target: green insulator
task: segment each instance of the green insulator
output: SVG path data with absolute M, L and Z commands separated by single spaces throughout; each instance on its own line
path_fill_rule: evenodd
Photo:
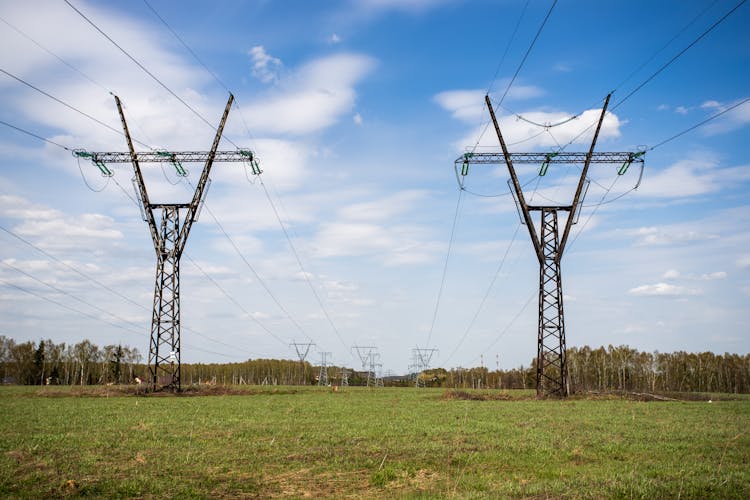
M 539 173 L 539 176 L 545 176 L 547 172 L 549 165 L 549 158 L 542 163 Z
M 177 172 L 177 176 L 185 177 L 189 174 L 188 173 L 182 166 L 180 162 L 175 159 L 174 158 L 172 162 Z
M 463 176 L 467 176 L 469 172 L 469 163 L 468 159 L 465 159 L 462 165 L 461 175 Z
M 93 163 L 99 168 L 102 175 L 106 177 L 111 177 L 113 176 L 113 172 L 105 165 L 105 163 L 99 160 L 95 159 L 92 159 Z

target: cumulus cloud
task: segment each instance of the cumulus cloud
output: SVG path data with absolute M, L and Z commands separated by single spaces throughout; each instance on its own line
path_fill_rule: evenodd
M 252 74 L 262 82 L 265 83 L 270 83 L 278 79 L 279 70 L 282 66 L 281 60 L 268 54 L 263 46 L 253 46 L 248 52 L 248 54 L 251 58 L 252 62 Z
M 113 219 L 106 215 L 87 213 L 75 215 L 68 215 L 58 210 L 32 203 L 21 197 L 10 195 L 0 195 L 0 216 L 20 220 L 14 229 L 17 234 L 35 240 L 42 248 L 66 248 L 70 249 L 83 248 L 90 246 L 93 242 L 103 240 L 119 240 L 123 239 L 123 234 L 115 228 Z
M 731 102 L 723 103 L 713 100 L 704 102 L 701 106 L 702 108 L 711 111 L 713 115 L 714 113 L 726 111 L 723 115 L 703 127 L 703 132 L 708 135 L 714 135 L 729 132 L 740 128 L 750 123 L 750 101 L 745 102 L 737 107 L 728 111 L 728 109 L 746 99 L 746 97 Z
M 661 198 L 680 198 L 696 196 L 717 192 L 736 183 L 750 180 L 750 169 L 746 166 L 720 168 L 720 161 L 715 157 L 704 156 L 679 161 L 662 169 L 656 167 L 655 171 L 647 167 L 644 173 L 643 181 L 637 192 L 638 197 Z
M 701 291 L 697 289 L 689 288 L 670 284 L 661 282 L 663 283 L 644 285 L 632 288 L 628 292 L 629 294 L 635 296 L 689 296 L 700 295 Z
M 536 109 L 514 110 L 515 115 L 503 109 L 496 109 L 499 124 L 507 145 L 523 144 L 525 149 L 532 149 L 536 147 L 553 147 L 573 141 L 573 143 L 589 143 L 592 139 L 596 123 L 601 115 L 601 109 L 591 109 L 583 111 L 575 119 L 567 121 L 574 113 Z M 434 101 L 458 120 L 476 127 L 454 144 L 460 150 L 479 141 L 478 147 L 498 147 L 497 139 L 494 133 L 489 133 L 486 124 L 489 118 L 484 101 L 484 90 L 455 90 L 438 93 L 434 97 Z M 598 140 L 619 137 L 621 122 L 617 115 L 608 111 L 605 116 Z M 531 86 L 514 86 L 508 97 L 515 91 L 518 99 L 534 97 L 543 93 L 541 89 Z M 546 131 L 535 124 L 553 125 L 565 122 Z
M 648 227 L 642 227 L 628 232 L 636 238 L 636 244 L 643 246 L 658 246 L 689 243 L 697 241 L 704 241 L 718 238 L 719 236 L 709 233 L 705 233 L 689 230 L 672 231 L 653 226 Z M 676 274 L 676 271 L 671 272 Z
M 663 279 L 668 280 L 681 280 L 704 281 L 712 281 L 725 279 L 729 275 L 724 271 L 718 271 L 700 274 L 690 274 L 684 275 L 678 271 L 672 269 L 664 273 Z
M 374 60 L 365 55 L 349 53 L 341 53 L 313 60 L 280 79 L 276 88 L 249 104 L 246 117 L 251 128 L 271 133 L 309 134 L 331 126 L 343 115 L 351 111 L 354 106 L 356 96 L 355 87 L 375 66 Z
M 446 4 L 453 0 L 359 0 L 355 4 L 363 9 L 380 11 L 381 10 L 397 10 L 415 12 L 420 12 Z

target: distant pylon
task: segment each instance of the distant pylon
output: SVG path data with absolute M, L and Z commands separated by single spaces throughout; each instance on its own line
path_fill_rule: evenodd
M 327 352 L 321 352 L 321 362 L 318 380 L 318 386 L 327 386 L 329 383 L 327 370 L 328 368 L 328 357 L 333 353 Z
M 296 342 L 292 342 L 290 346 L 294 347 L 300 361 L 301 375 L 300 384 L 305 386 L 305 360 L 309 352 L 311 347 L 315 346 L 315 344 L 311 342 L 303 343 Z

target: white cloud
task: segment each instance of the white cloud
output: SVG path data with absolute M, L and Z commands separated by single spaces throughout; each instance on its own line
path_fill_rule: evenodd
M 335 33 L 333 33 L 329 38 L 329 43 L 333 44 L 337 44 L 341 42 L 342 40 L 340 36 Z
M 454 0 L 357 0 L 356 5 L 367 10 L 399 10 L 413 12 L 420 12 L 446 4 Z
M 353 122 L 357 125 L 362 125 L 363 121 L 363 119 L 360 113 L 355 113 L 355 115 L 353 117 Z
M 745 254 L 739 256 L 736 262 L 737 266 L 743 269 L 750 268 L 750 254 Z
M 719 238 L 717 234 L 704 233 L 691 230 L 666 230 L 653 226 L 649 227 L 642 227 L 628 232 L 636 238 L 636 244 L 643 246 L 658 246 L 665 245 L 682 244 Z
M 264 83 L 270 83 L 276 81 L 279 76 L 279 71 L 282 66 L 281 60 L 268 54 L 263 46 L 253 46 L 248 52 L 251 58 L 253 64 L 252 69 L 253 76 L 254 76 Z
M 481 89 L 461 89 L 461 90 L 442 91 L 434 96 L 433 100 L 444 109 L 450 112 L 455 119 L 466 122 L 472 125 L 479 121 L 490 119 L 485 104 L 485 91 Z M 518 100 L 531 98 L 541 96 L 545 92 L 540 88 L 535 86 L 518 84 L 513 86 L 506 97 L 506 100 Z M 498 83 L 498 88 L 503 88 L 507 83 L 502 81 Z
M 247 105 L 246 120 L 252 129 L 273 133 L 308 134 L 331 126 L 344 114 L 350 112 L 355 103 L 356 92 L 354 88 L 375 66 L 374 60 L 362 54 L 342 53 L 313 60 L 287 76 L 280 79 L 276 88 Z
M 684 115 L 688 114 L 689 111 L 688 108 L 687 108 L 683 106 L 677 106 L 679 107 L 675 108 L 675 112 L 679 114 Z
M 721 280 L 727 278 L 727 273 L 723 271 L 719 271 L 695 275 L 691 274 L 685 275 L 676 270 L 672 269 L 664 273 L 663 279 L 668 280 L 680 280 L 703 281 L 710 281 Z
M 730 132 L 740 128 L 750 123 L 750 100 L 717 118 L 703 127 L 704 134 L 713 135 Z M 716 101 L 708 101 L 703 104 L 702 108 L 711 110 L 713 112 L 721 112 L 740 102 L 746 98 L 741 98 L 733 102 L 725 103 L 720 103 Z
M 663 278 L 669 280 L 675 280 L 680 278 L 681 276 L 680 272 L 676 270 L 669 270 L 664 273 Z
M 60 211 L 43 206 L 34 204 L 23 198 L 11 195 L 0 195 L 0 217 L 6 217 L 20 220 L 19 224 L 14 227 L 14 232 L 24 237 L 31 238 L 44 248 L 67 248 L 72 249 L 89 247 L 93 242 L 104 240 L 116 241 L 123 239 L 123 234 L 115 227 L 113 219 L 106 215 L 87 213 L 75 215 L 67 215 Z
M 380 221 L 393 218 L 412 209 L 427 196 L 427 192 L 420 190 L 408 190 L 399 192 L 387 197 L 372 201 L 355 203 L 341 208 L 338 213 L 339 217 L 348 221 Z
M 648 157 L 646 160 L 647 166 L 644 172 L 642 183 L 638 189 L 636 196 L 659 198 L 679 198 L 695 196 L 716 192 L 726 187 L 730 187 L 739 182 L 750 180 L 750 169 L 746 166 L 720 168 L 719 159 L 705 156 L 685 160 L 681 160 L 665 168 L 654 171 L 653 167 L 648 167 Z
M 638 296 L 692 296 L 701 294 L 701 290 L 694 289 L 663 283 L 656 283 L 658 284 L 644 285 L 632 288 L 627 292 L 631 295 Z
M 509 114 L 498 116 L 499 125 L 507 145 L 523 144 L 524 149 L 532 149 L 536 147 L 553 147 L 573 141 L 577 144 L 590 142 L 593 136 L 595 125 L 601 115 L 601 109 L 590 109 L 584 111 L 574 119 L 566 122 L 573 113 L 540 110 L 516 111 L 517 115 Z M 442 92 L 434 96 L 435 102 L 450 113 L 457 120 L 477 126 L 455 144 L 456 149 L 461 150 L 476 143 L 480 136 L 478 147 L 498 147 L 496 135 L 486 126 L 489 116 L 484 103 L 484 92 L 480 90 L 458 90 Z M 618 116 L 608 111 L 605 116 L 599 136 L 600 141 L 609 138 L 619 137 L 621 123 Z M 535 87 L 519 88 L 519 97 L 529 97 L 541 94 L 541 90 Z M 530 122 L 553 125 L 565 122 L 546 130 L 532 123 L 519 119 L 518 114 Z M 503 110 L 496 109 L 496 114 Z

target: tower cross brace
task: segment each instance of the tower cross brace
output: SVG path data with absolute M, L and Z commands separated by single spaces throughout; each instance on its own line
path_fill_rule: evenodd
M 611 95 L 607 95 L 588 153 L 559 152 L 553 153 L 509 153 L 488 95 L 485 99 L 503 154 L 491 153 L 466 153 L 456 160 L 456 172 L 461 164 L 461 175 L 467 175 L 470 163 L 491 164 L 506 163 L 510 176 L 511 191 L 518 206 L 522 224 L 526 225 L 540 266 L 539 277 L 537 350 L 536 365 L 536 390 L 539 397 L 551 396 L 564 397 L 568 396 L 565 327 L 560 263 L 572 226 L 576 221 L 587 185 L 588 169 L 591 163 L 621 164 L 618 175 L 624 174 L 631 163 L 640 163 L 643 169 L 643 152 L 611 152 L 593 153 Z M 541 176 L 551 164 L 583 164 L 581 175 L 571 204 L 554 206 L 528 205 L 514 167 L 514 163 L 542 163 Z M 569 212 L 561 237 L 558 222 L 558 212 Z M 541 218 L 539 235 L 531 212 L 540 212 Z
M 250 150 L 240 149 L 236 151 L 217 151 L 218 147 L 234 97 L 230 94 L 210 150 L 166 153 L 162 151 L 136 152 L 131 137 L 119 97 L 115 96 L 115 101 L 121 120 L 129 152 L 99 152 L 75 151 L 74 155 L 80 158 L 89 158 L 105 175 L 112 176 L 106 163 L 132 163 L 134 170 L 134 183 L 141 206 L 143 218 L 148 224 L 157 259 L 149 353 L 149 386 L 151 390 L 168 389 L 177 391 L 181 390 L 181 352 L 180 285 L 179 276 L 180 260 L 190 231 L 197 218 L 206 193 L 210 173 L 214 162 L 246 162 L 251 165 L 253 174 L 261 174 L 253 154 Z M 179 175 L 186 175 L 181 163 L 205 163 L 190 203 L 151 203 L 141 170 L 141 163 L 166 163 L 173 163 Z

